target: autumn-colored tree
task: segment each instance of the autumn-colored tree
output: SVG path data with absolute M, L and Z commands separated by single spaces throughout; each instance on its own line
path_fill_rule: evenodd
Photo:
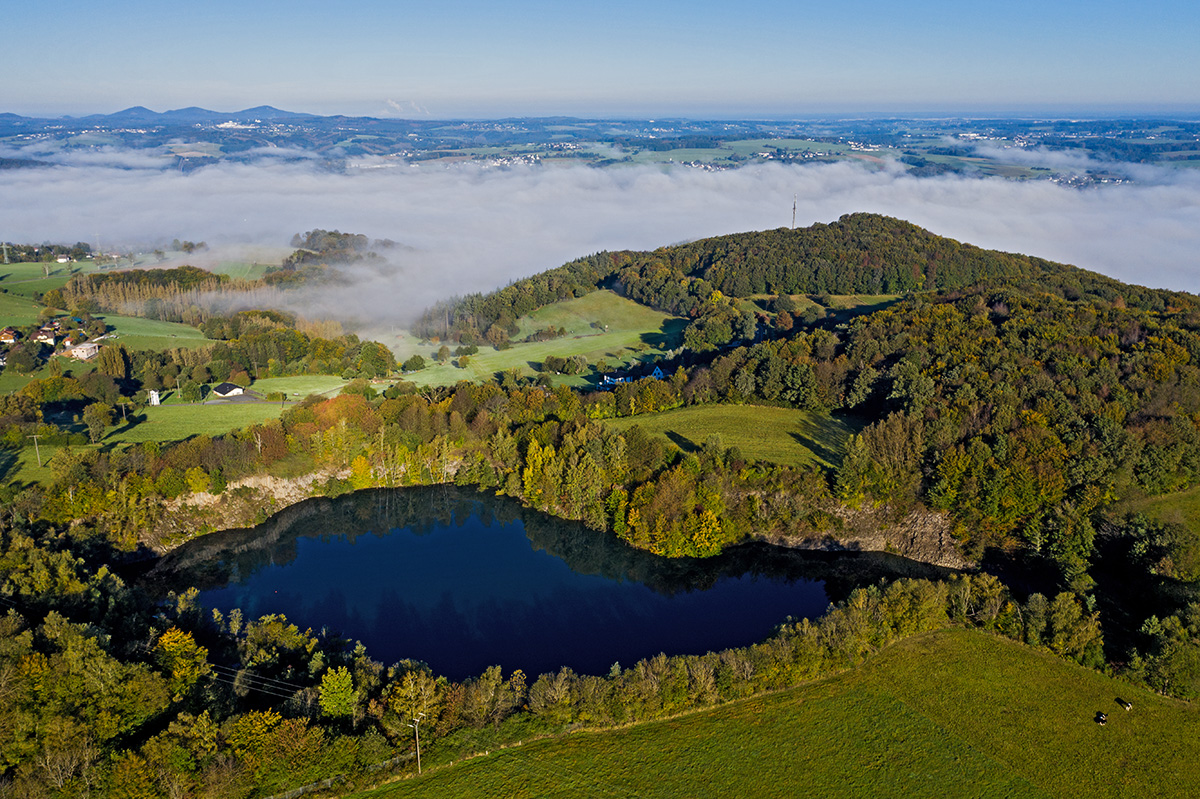
M 177 698 L 186 694 L 197 681 L 211 672 L 211 668 L 207 660 L 207 649 L 197 645 L 190 633 L 171 627 L 160 636 L 154 647 L 155 660 L 169 675 L 169 684 L 172 691 Z

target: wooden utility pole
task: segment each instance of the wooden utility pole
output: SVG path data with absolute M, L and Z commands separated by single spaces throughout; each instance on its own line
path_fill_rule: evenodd
M 40 449 L 38 444 L 38 440 L 41 434 L 31 434 L 27 436 L 34 440 L 35 446 L 35 452 L 39 468 L 43 467 L 40 457 Z
M 422 774 L 420 756 L 419 733 L 419 723 L 425 714 L 420 712 L 408 725 L 414 728 L 416 739 L 416 750 L 418 769 L 418 774 Z

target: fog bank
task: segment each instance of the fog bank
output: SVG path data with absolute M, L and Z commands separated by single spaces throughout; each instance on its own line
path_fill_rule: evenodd
M 1200 175 L 1140 169 L 1137 183 L 1078 190 L 1043 181 L 1028 182 L 950 177 L 914 179 L 892 169 L 874 170 L 848 163 L 807 166 L 763 165 L 718 172 L 691 169 L 558 167 L 490 169 L 472 165 L 408 167 L 368 161 L 336 173 L 310 162 L 215 165 L 187 174 L 146 167 L 137 154 L 106 153 L 104 157 L 46 168 L 0 170 L 0 196 L 5 197 L 0 238 L 24 242 L 85 240 L 105 248 L 161 245 L 175 238 L 206 241 L 226 254 L 250 246 L 285 246 L 293 233 L 315 228 L 338 229 L 401 242 L 385 268 L 351 270 L 353 285 L 294 297 L 291 305 L 307 314 L 378 323 L 400 323 L 434 300 L 451 295 L 485 290 L 603 249 L 645 249 L 713 235 L 791 225 L 794 195 L 797 226 L 834 220 L 846 212 L 865 211 L 894 215 L 960 241 L 1067 262 L 1143 285 L 1200 292 Z

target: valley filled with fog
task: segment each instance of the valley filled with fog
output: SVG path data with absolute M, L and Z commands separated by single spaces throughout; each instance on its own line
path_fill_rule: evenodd
M 794 200 L 796 226 L 833 221 L 846 212 L 867 211 L 904 218 L 933 232 L 987 248 L 1015 251 L 1072 264 L 1140 285 L 1200 291 L 1195 255 L 1200 249 L 1200 174 L 1141 166 L 1132 182 L 1078 189 L 1050 182 L 952 176 L 912 177 L 896 166 L 762 164 L 722 171 L 660 166 L 487 168 L 473 164 L 399 166 L 368 160 L 336 170 L 319 161 L 265 158 L 249 163 L 215 165 L 184 173 L 169 170 L 137 150 L 106 149 L 73 155 L 50 167 L 0 170 L 0 191 L 7 198 L 2 236 L 9 241 L 88 241 L 103 251 L 148 250 L 176 237 L 207 241 L 211 250 L 192 259 L 202 267 L 205 259 L 255 260 L 286 246 L 294 233 L 316 228 L 336 229 L 399 241 L 386 266 L 350 268 L 348 285 L 295 292 L 285 301 L 292 310 L 364 324 L 404 322 L 433 301 L 450 295 L 486 290 L 600 250 L 647 249 L 719 234 L 791 226 Z

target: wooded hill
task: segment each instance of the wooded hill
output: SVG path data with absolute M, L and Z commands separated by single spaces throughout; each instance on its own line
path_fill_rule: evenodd
M 420 335 L 468 342 L 501 340 L 500 331 L 515 331 L 515 320 L 539 307 L 608 286 L 658 310 L 696 318 L 722 311 L 724 297 L 742 298 L 765 294 L 902 294 L 915 291 L 947 291 L 979 284 L 1019 286 L 1072 300 L 1093 299 L 1116 303 L 1118 296 L 1131 307 L 1162 311 L 1166 306 L 1195 308 L 1198 299 L 1190 295 L 1127 285 L 1099 274 L 1029 256 L 983 249 L 934 234 L 908 222 L 876 214 L 847 214 L 832 224 L 815 224 L 810 227 L 735 234 L 644 252 L 631 251 L 601 252 L 515 282 L 490 294 L 473 294 L 436 305 L 423 315 L 414 329 Z

